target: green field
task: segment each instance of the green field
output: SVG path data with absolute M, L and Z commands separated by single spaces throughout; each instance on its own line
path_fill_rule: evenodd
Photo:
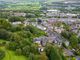
M 10 4 L 4 5 L 6 7 L 2 9 L 5 10 L 39 10 L 41 7 L 39 3 L 35 3 L 31 4 Z
M 16 56 L 14 52 L 12 51 L 6 50 L 5 53 L 6 55 L 3 60 L 27 60 L 26 57 L 22 56 Z

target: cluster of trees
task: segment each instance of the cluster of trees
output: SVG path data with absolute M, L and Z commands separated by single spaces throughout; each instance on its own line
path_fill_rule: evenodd
M 75 49 L 76 50 L 75 53 L 76 55 L 80 55 L 80 50 L 79 52 L 80 46 L 79 47 L 80 40 L 79 36 L 78 38 L 77 35 L 75 33 L 67 31 L 65 31 L 61 33 L 62 36 L 67 39 L 70 43 L 70 47 Z
M 0 29 L 3 29 L 1 28 L 5 29 L 9 29 L 11 26 L 11 24 L 5 19 L 0 18 Z
M 61 24 L 65 27 L 63 27 L 66 31 L 70 31 L 71 29 L 71 28 L 68 24 L 64 23 Z
M 27 11 L 26 14 L 26 18 L 35 18 L 43 16 L 41 15 L 42 13 L 42 11 L 38 10 L 34 10 L 32 11 Z
M 76 34 L 72 32 L 65 31 L 60 34 L 65 38 L 69 40 L 72 47 L 75 48 L 77 47 L 79 38 L 78 38 Z
M 56 23 L 52 25 L 59 27 L 63 27 L 63 29 L 67 30 L 65 31 L 70 31 L 71 29 L 71 27 L 67 24 L 63 22 L 56 22 Z
M 56 46 L 54 46 L 50 44 L 48 44 L 45 49 L 47 57 L 48 57 L 48 60 L 67 60 L 63 55 L 63 54 L 62 51 L 63 53 L 62 49 L 61 49 Z
M 30 57 L 32 53 L 33 56 L 34 54 L 33 58 L 34 56 L 34 60 L 35 60 L 35 55 L 39 56 L 40 58 L 38 48 L 38 45 L 33 43 L 33 38 L 38 37 L 44 35 L 45 35 L 47 34 L 43 31 L 31 25 L 27 25 L 26 27 L 23 25 L 18 25 L 14 26 L 5 19 L 3 20 L 2 18 L 0 21 L 0 39 L 2 39 L 6 41 L 8 41 L 10 42 L 6 44 L 6 48 L 11 50 L 15 51 L 17 55 L 23 55 L 27 57 Z
M 11 15 L 10 14 L 9 12 L 0 12 L 0 18 L 7 18 Z
M 6 40 L 4 39 L 8 40 L 10 38 L 11 34 L 12 33 L 4 29 L 0 29 L 0 39 L 2 39 Z
M 21 21 L 22 22 L 26 19 L 24 17 L 20 17 L 12 16 L 13 17 L 9 17 L 9 21 L 12 22 Z
M 45 53 L 44 51 L 43 53 L 42 53 L 39 55 L 30 54 L 29 56 L 29 60 L 48 60 L 48 58 Z
M 35 54 L 39 54 L 38 47 L 39 46 L 33 43 L 33 39 L 34 37 L 38 37 L 42 35 L 44 35 L 46 34 L 42 31 L 32 26 L 27 26 L 21 31 L 19 31 L 12 33 L 11 37 L 9 38 L 10 42 L 7 46 L 7 48 L 14 51 L 19 55 L 23 55 L 28 57 L 30 54 L 30 53 Z M 34 50 L 33 51 L 33 49 L 34 49 Z

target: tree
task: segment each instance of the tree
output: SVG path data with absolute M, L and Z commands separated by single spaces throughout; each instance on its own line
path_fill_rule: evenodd
M 65 32 L 61 32 L 61 34 L 64 38 L 69 39 L 70 37 L 70 35 L 68 31 L 63 31 Z
M 47 34 L 43 31 L 31 25 L 27 25 L 29 26 L 26 26 L 24 30 L 26 31 L 30 31 L 33 35 L 34 36 L 38 37 L 42 35 L 46 35 Z
M 22 48 L 22 54 L 25 56 L 29 56 L 30 52 L 30 46 L 28 45 Z
M 13 32 L 22 31 L 24 28 L 23 24 L 19 24 L 21 25 L 13 26 L 9 29 L 12 33 Z
M 17 34 L 25 38 L 29 38 L 32 37 L 32 33 L 29 31 L 21 31 L 17 32 Z
M 2 28 L 6 29 L 10 29 L 11 25 L 6 19 L 0 19 L 0 30 Z
M 35 27 L 31 25 L 29 25 L 24 28 L 26 29 L 24 30 L 29 31 L 34 34 L 37 32 Z
M 78 43 L 80 43 L 80 36 L 78 39 Z
M 26 18 L 34 18 L 35 16 L 35 14 L 29 13 L 27 13 L 26 16 Z
M 22 54 L 22 50 L 19 48 L 20 49 L 16 49 L 16 55 L 21 55 Z
M 7 31 L 8 30 L 3 29 L 0 29 L 0 39 L 8 40 L 10 37 L 12 33 Z
M 39 55 L 35 55 L 31 53 L 30 52 L 29 59 L 30 60 L 40 60 L 39 56 L 40 57 Z
M 64 27 L 63 28 L 68 31 L 72 28 L 71 27 L 65 23 L 63 23 Z
M 26 19 L 22 17 L 20 17 L 13 16 L 9 18 L 9 21 L 12 22 L 21 21 L 22 22 Z
M 62 60 L 62 59 L 58 51 L 56 50 L 58 49 L 52 48 L 51 47 L 49 58 L 49 60 Z
M 14 42 L 9 42 L 11 43 L 7 44 L 7 48 L 14 51 L 17 49 L 18 44 Z
M 10 40 L 11 41 L 18 42 L 24 39 L 24 38 L 20 36 L 16 33 L 13 33 L 10 37 L 9 41 Z
M 70 38 L 70 42 L 72 47 L 75 48 L 77 47 L 78 43 L 78 39 L 76 35 L 72 35 Z
M 38 45 L 36 44 L 32 44 L 31 47 L 31 53 L 38 54 L 39 53 L 38 50 Z
M 59 52 L 60 49 L 58 47 L 50 45 L 51 44 L 48 44 L 45 49 L 47 57 L 48 57 L 48 60 L 64 60 L 65 57 L 64 57 L 62 53 Z
M 0 12 L 0 18 L 8 18 L 10 15 L 8 12 Z

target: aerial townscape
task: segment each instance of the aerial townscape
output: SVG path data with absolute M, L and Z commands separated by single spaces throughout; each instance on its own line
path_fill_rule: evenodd
M 0 0 L 0 60 L 80 60 L 80 0 Z

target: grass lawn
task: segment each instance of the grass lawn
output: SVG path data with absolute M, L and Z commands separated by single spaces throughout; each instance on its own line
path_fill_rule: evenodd
M 6 50 L 5 54 L 6 52 L 6 55 L 3 60 L 27 60 L 27 58 L 23 56 L 16 56 L 14 52 L 12 51 Z
M 0 42 L 9 42 L 7 41 L 0 39 Z
M 39 3 L 36 3 L 34 4 L 29 5 L 25 4 L 21 5 L 23 4 L 16 5 L 18 4 L 10 4 L 6 6 L 9 6 L 3 9 L 4 10 L 39 10 L 41 7 Z

